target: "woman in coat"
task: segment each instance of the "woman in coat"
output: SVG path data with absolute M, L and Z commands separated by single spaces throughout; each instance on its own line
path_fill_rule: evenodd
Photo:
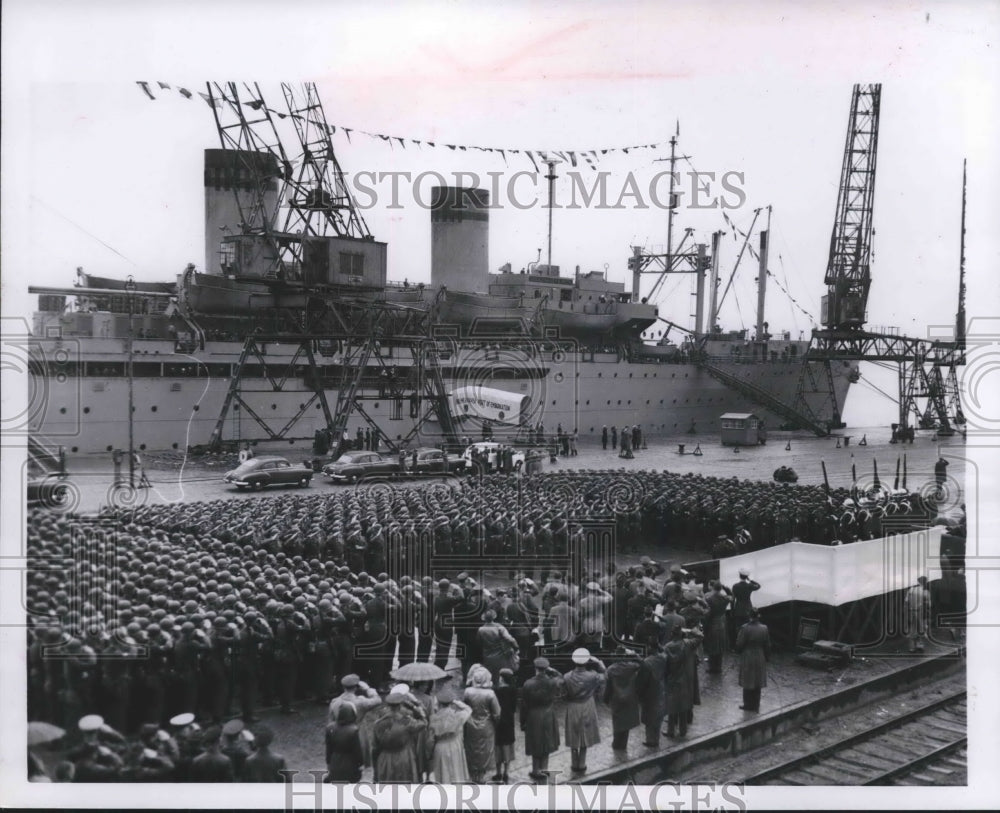
M 361 779 L 364 761 L 358 725 L 356 724 L 357 714 L 353 705 L 346 703 L 339 707 L 337 720 L 326 728 L 326 760 L 328 768 L 327 783 L 358 783 Z
M 495 726 L 501 711 L 500 706 L 492 686 L 492 680 L 489 670 L 479 664 L 474 664 L 469 671 L 469 685 L 465 690 L 463 701 L 471 708 L 472 714 L 465 724 L 465 749 L 471 781 L 482 784 L 489 768 L 493 766 L 495 754 Z
M 427 723 L 422 717 L 423 709 L 417 704 L 413 707 L 407 705 L 403 694 L 389 693 L 384 702 L 388 713 L 375 723 L 373 729 L 372 750 L 375 783 L 416 783 L 420 780 L 415 751 L 415 741 Z
M 612 746 L 614 750 L 626 750 L 630 731 L 640 723 L 637 677 L 643 664 L 636 654 L 628 651 L 623 647 L 619 647 L 616 653 L 617 660 L 607 667 L 604 701 L 611 709 L 613 737 Z M 657 726 L 663 720 L 661 714 Z
M 496 725 L 496 743 L 495 747 L 496 773 L 493 777 L 493 781 L 501 781 L 507 785 L 509 765 L 514 757 L 515 729 L 517 702 L 517 690 L 513 670 L 506 668 L 499 670 L 499 683 L 495 690 L 500 707 L 500 715 Z
M 450 686 L 445 686 L 437 695 L 437 707 L 431 716 L 429 725 L 430 737 L 433 743 L 433 750 L 430 761 L 430 768 L 437 784 L 454 784 L 470 782 L 464 742 L 464 727 L 472 713 L 471 707 L 458 700 L 457 690 Z
M 770 644 L 768 628 L 759 619 L 759 614 L 755 609 L 751 609 L 748 623 L 741 627 L 737 635 L 736 650 L 740 655 L 739 683 L 743 690 L 743 703 L 740 708 L 748 711 L 759 712 L 761 689 L 767 685 L 767 663 L 770 653 Z
M 566 743 L 571 749 L 571 768 L 574 773 L 586 773 L 586 755 L 588 747 L 600 742 L 600 738 L 595 699 L 604 695 L 605 667 L 599 660 L 591 657 L 589 650 L 579 647 L 572 654 L 574 669 L 564 675 L 565 698 L 566 702 L 565 719 Z

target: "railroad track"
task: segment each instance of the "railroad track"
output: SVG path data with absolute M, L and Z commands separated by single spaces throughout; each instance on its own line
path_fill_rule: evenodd
M 743 778 L 742 783 L 749 785 L 890 785 L 894 784 L 923 785 L 957 784 L 952 779 L 966 777 L 967 717 L 966 692 L 962 690 L 884 722 L 866 731 L 846 737 L 811 754 L 795 758 Z

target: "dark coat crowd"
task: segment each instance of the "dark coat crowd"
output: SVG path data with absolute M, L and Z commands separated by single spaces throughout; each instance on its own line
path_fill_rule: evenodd
M 251 728 L 261 706 L 275 706 L 290 715 L 301 702 L 329 703 L 349 684 L 364 680 L 375 694 L 389 690 L 392 664 L 432 663 L 446 669 L 454 650 L 466 682 L 477 668 L 486 674 L 481 689 L 502 686 L 505 670 L 519 691 L 503 712 L 511 728 L 512 701 L 545 708 L 548 698 L 604 699 L 627 718 L 633 705 L 622 693 L 632 671 L 648 744 L 665 716 L 669 733 L 685 731 L 698 698 L 695 647 L 722 654 L 748 618 L 745 611 L 733 629 L 732 590 L 695 584 L 689 574 L 648 561 L 623 571 L 594 539 L 614 538 L 618 550 L 634 548 L 645 538 L 715 548 L 721 536 L 749 549 L 792 539 L 829 543 L 881 534 L 878 519 L 891 515 L 926 524 L 922 508 L 909 494 L 870 503 L 816 488 L 663 473 L 631 474 L 584 471 L 515 479 L 498 475 L 418 488 L 363 487 L 329 494 L 147 506 L 114 516 L 77 517 L 34 511 L 28 518 L 28 719 L 51 722 L 75 733 L 82 718 L 100 714 L 101 725 L 77 754 L 82 777 L 101 775 L 101 766 L 131 779 L 199 778 L 193 763 L 204 754 L 251 746 L 239 730 L 227 741 L 221 727 L 235 717 Z M 529 755 L 552 746 L 552 724 L 521 715 Z M 574 767 L 580 767 L 597 721 L 583 710 L 573 719 Z M 465 696 L 471 719 L 494 736 L 502 708 Z M 488 591 L 475 577 L 489 569 L 509 582 Z M 270 732 L 254 730 L 268 766 L 279 763 L 266 747 Z M 572 655 L 583 646 L 603 660 L 576 664 Z M 435 752 L 426 742 L 418 766 L 426 776 Z M 479 768 L 510 742 L 480 749 Z M 169 728 L 189 714 L 206 729 Z M 437 700 L 425 707 L 421 727 L 430 727 Z M 582 669 L 603 675 L 599 683 L 577 674 Z M 604 661 L 611 665 L 610 682 L 604 684 Z M 233 779 L 249 776 L 232 764 Z

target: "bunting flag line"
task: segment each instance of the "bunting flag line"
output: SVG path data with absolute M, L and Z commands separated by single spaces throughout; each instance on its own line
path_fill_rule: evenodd
M 539 150 L 459 144 L 440 144 L 436 142 L 384 134 L 317 121 L 308 115 L 292 114 L 270 108 L 261 100 L 242 101 L 237 99 L 235 104 L 245 104 L 254 111 L 264 110 L 282 120 L 291 117 L 300 121 L 306 121 L 325 130 L 331 136 L 340 132 L 352 144 L 352 134 L 360 134 L 386 143 L 393 149 L 396 141 L 404 150 L 408 142 L 419 147 L 435 148 L 445 147 L 451 151 L 467 152 L 473 150 L 491 154 L 499 154 L 506 165 L 509 155 L 523 155 L 529 159 L 536 172 L 540 170 L 537 158 L 546 164 L 551 155 L 575 168 L 584 165 L 594 171 L 603 157 L 618 153 L 626 155 L 639 150 L 659 150 L 669 146 L 669 142 L 579 150 Z M 186 99 L 191 99 L 196 94 L 186 88 L 173 86 L 166 82 L 158 81 L 154 84 L 162 91 L 175 91 Z M 198 95 L 210 106 L 221 108 L 224 101 L 204 92 L 198 91 Z M 137 84 L 150 101 L 158 99 L 150 86 L 154 83 L 137 80 Z M 726 222 L 735 230 L 733 239 L 739 231 L 726 215 Z

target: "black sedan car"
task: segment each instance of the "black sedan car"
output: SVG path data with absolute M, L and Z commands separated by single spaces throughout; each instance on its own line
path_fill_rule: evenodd
M 412 452 L 408 453 L 406 457 L 407 472 L 415 474 L 452 474 L 458 472 L 464 472 L 466 468 L 466 461 L 460 454 L 448 454 L 446 460 L 444 451 L 436 448 L 420 448 Z
M 335 461 L 324 466 L 323 471 L 330 479 L 336 482 L 357 482 L 365 477 L 384 476 L 398 476 L 401 470 L 398 458 L 388 458 L 374 452 L 357 451 L 344 454 Z
M 235 469 L 226 473 L 223 479 L 228 483 L 235 485 L 238 490 L 251 489 L 260 490 L 267 486 L 278 485 L 297 485 L 304 488 L 309 486 L 313 475 L 313 470 L 305 466 L 292 464 L 285 458 L 274 456 L 262 456 L 253 458 L 241 464 Z

